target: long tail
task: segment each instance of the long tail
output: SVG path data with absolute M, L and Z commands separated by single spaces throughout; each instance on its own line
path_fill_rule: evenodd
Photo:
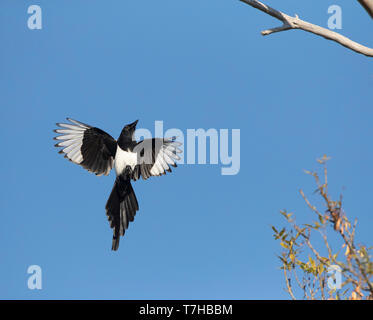
M 106 213 L 110 222 L 110 226 L 113 230 L 112 250 L 116 251 L 119 246 L 120 236 L 124 235 L 125 231 L 128 227 L 129 223 L 133 221 L 136 214 L 139 208 L 135 193 L 132 187 L 130 179 L 121 176 L 117 177 L 113 187 L 112 191 L 106 204 Z

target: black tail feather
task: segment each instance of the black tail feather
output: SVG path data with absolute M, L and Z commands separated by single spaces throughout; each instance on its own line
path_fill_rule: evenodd
M 138 212 L 138 203 L 133 189 L 131 184 L 130 179 L 122 176 L 118 176 L 114 184 L 113 188 L 106 205 L 106 211 L 110 225 L 113 230 L 112 250 L 116 251 L 119 247 L 120 237 L 124 235 L 125 231 L 128 227 L 130 221 L 133 221 L 137 210 Z

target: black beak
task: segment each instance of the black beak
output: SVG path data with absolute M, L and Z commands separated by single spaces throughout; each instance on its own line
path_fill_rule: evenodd
M 134 121 L 133 123 L 129 124 L 129 127 L 134 130 L 135 129 L 138 122 L 138 120 Z

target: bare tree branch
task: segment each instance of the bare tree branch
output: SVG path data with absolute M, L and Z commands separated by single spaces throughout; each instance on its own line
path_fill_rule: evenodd
M 373 0 L 358 0 L 359 2 L 364 8 L 373 19 Z
M 369 57 L 373 57 L 373 49 L 362 45 L 358 43 L 353 41 L 346 37 L 336 32 L 330 30 L 310 23 L 300 19 L 298 16 L 292 17 L 284 13 L 270 7 L 258 1 L 254 0 L 239 0 L 241 1 L 281 21 L 282 21 L 283 25 L 279 27 L 270 29 L 268 30 L 262 31 L 262 35 L 268 35 L 273 33 L 278 32 L 284 31 L 292 29 L 300 29 L 320 36 L 326 39 L 334 41 L 347 48 L 356 52 L 364 55 Z M 371 4 L 373 9 L 373 0 L 360 0 L 360 3 L 365 2 L 363 3 Z M 369 10 L 366 11 L 370 12 Z
M 293 300 L 297 300 L 296 299 L 294 295 L 291 287 L 290 281 L 287 275 L 286 268 L 285 264 L 283 267 L 284 267 L 284 274 L 287 287 L 287 291 L 291 296 Z

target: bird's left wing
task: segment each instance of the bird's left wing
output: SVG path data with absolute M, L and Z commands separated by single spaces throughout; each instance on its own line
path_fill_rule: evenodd
M 183 152 L 178 147 L 182 144 L 176 140 L 176 136 L 172 138 L 160 138 L 146 139 L 138 143 L 134 150 L 137 154 L 137 161 L 138 163 L 135 167 L 132 173 L 132 179 L 136 181 L 141 176 L 145 180 L 152 176 L 158 176 L 166 174 L 166 171 L 171 172 L 171 166 L 177 167 L 176 161 L 181 159 L 177 154 Z
M 55 137 L 54 139 L 60 141 L 54 146 L 64 148 L 58 151 L 66 156 L 69 160 L 98 175 L 108 175 L 113 166 L 117 145 L 116 140 L 111 136 L 102 130 L 69 118 L 66 119 L 71 123 L 57 123 L 57 126 L 61 128 L 53 131 L 61 135 Z

